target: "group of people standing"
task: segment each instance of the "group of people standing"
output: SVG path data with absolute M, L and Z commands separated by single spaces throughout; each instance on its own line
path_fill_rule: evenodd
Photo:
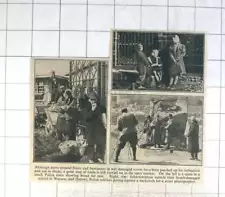
M 162 124 L 162 120 L 161 120 L 159 115 L 157 115 L 153 118 L 148 115 L 144 123 L 144 133 L 146 133 L 146 137 L 144 145 L 148 147 L 148 145 L 157 147 L 162 149 L 161 145 L 166 145 L 166 149 L 170 149 L 172 141 L 173 123 L 173 115 L 169 114 L 168 118 L 165 124 Z M 118 117 L 117 124 L 117 128 L 119 132 L 119 136 L 118 141 L 116 148 L 114 162 L 118 162 L 121 150 L 125 147 L 126 143 L 129 143 L 133 153 L 133 158 L 134 162 L 137 159 L 136 154 L 138 141 L 137 130 L 138 120 L 132 112 L 128 112 L 127 107 L 121 110 L 122 114 Z M 191 160 L 198 160 L 199 144 L 199 125 L 197 120 L 195 116 L 191 116 L 189 125 L 183 135 L 188 138 L 187 149 L 191 155 Z
M 154 145 L 156 149 L 157 147 L 160 148 L 162 144 L 166 144 L 166 148 L 169 149 L 170 149 L 170 147 L 172 139 L 172 130 L 173 118 L 172 114 L 169 114 L 168 119 L 168 121 L 163 125 L 159 115 L 158 115 L 154 118 L 149 115 L 150 116 L 147 116 L 144 122 L 144 133 L 146 133 L 145 143 L 141 146 L 144 147 L 150 145 Z
M 55 105 L 58 111 L 58 115 L 56 125 L 56 131 L 58 139 L 61 142 L 71 140 L 76 140 L 78 135 L 82 135 L 85 140 L 87 145 L 85 150 L 84 155 L 89 155 L 89 163 L 99 162 L 103 164 L 105 155 L 106 133 L 106 108 L 101 105 L 98 98 L 97 94 L 94 90 L 87 93 L 83 91 L 80 91 L 78 97 L 73 94 L 71 89 L 67 89 L 63 86 L 59 86 L 57 81 L 53 72 L 50 85 L 51 91 L 51 99 L 48 100 Z
M 186 49 L 185 45 L 181 44 L 180 40 L 178 35 L 174 35 L 172 38 L 172 44 L 171 44 L 160 51 L 154 48 L 149 56 L 144 53 L 143 46 L 140 42 L 137 46 L 135 56 L 136 68 L 139 73 L 139 78 L 137 82 L 139 89 L 146 88 L 153 88 L 153 82 L 155 82 L 156 88 L 165 87 L 172 90 L 175 89 L 178 82 L 180 76 L 186 76 L 186 71 L 185 66 L 183 58 L 186 54 Z

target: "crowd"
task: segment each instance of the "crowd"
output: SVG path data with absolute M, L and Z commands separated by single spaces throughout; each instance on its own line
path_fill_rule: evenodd
M 75 141 L 82 136 L 87 146 L 86 146 L 82 156 L 85 155 L 89 155 L 89 162 L 91 163 L 98 162 L 103 163 L 105 154 L 106 134 L 106 109 L 100 103 L 97 95 L 94 90 L 87 92 L 80 90 L 79 95 L 73 94 L 72 90 L 59 85 L 55 77 L 55 72 L 53 72 L 50 82 L 45 91 L 44 100 L 45 104 L 51 105 L 55 105 L 57 110 L 58 115 L 56 125 L 56 131 L 59 142 L 70 141 Z
M 148 146 L 154 146 L 162 149 L 161 144 L 166 145 L 166 149 L 170 150 L 172 141 L 173 123 L 173 115 L 169 114 L 167 122 L 163 123 L 158 114 L 154 117 L 148 116 L 147 117 L 144 123 L 144 129 L 143 133 L 146 133 L 145 143 L 141 145 L 142 148 Z M 119 136 L 119 143 L 117 144 L 115 157 L 114 162 L 118 162 L 119 157 L 121 150 L 125 147 L 126 143 L 129 143 L 133 153 L 133 160 L 136 160 L 136 149 L 139 139 L 138 139 L 136 127 L 139 124 L 137 119 L 133 113 L 128 112 L 127 108 L 122 109 L 122 114 L 118 117 L 117 126 L 120 133 Z M 187 138 L 188 144 L 187 142 L 188 147 L 187 148 L 191 155 L 191 160 L 198 160 L 199 144 L 199 125 L 197 120 L 195 116 L 191 116 L 190 124 L 188 119 L 186 129 L 183 135 Z
M 186 54 L 186 50 L 185 45 L 181 44 L 178 34 L 172 37 L 172 44 L 160 51 L 154 48 L 149 56 L 144 53 L 143 46 L 140 42 L 137 46 L 134 58 L 136 63 L 136 68 L 139 73 L 139 78 L 136 83 L 139 89 L 146 88 L 150 88 L 154 87 L 159 88 L 166 87 L 171 90 L 176 89 L 176 86 L 180 77 L 184 77 L 186 75 L 186 71 L 184 62 L 183 58 Z

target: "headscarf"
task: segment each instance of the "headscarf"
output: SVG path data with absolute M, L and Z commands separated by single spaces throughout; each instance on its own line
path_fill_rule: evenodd
M 180 40 L 178 35 L 176 35 L 172 38 L 173 40 L 173 42 L 177 44 L 180 43 Z

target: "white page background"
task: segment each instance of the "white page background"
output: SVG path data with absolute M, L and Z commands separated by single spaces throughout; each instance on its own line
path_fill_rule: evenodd
M 60 0 L 0 0 L 0 197 L 133 197 L 225 197 L 225 101 L 225 76 L 225 0 Z M 29 76 L 30 56 L 59 57 L 109 57 L 109 28 L 122 28 L 159 30 L 207 31 L 208 53 L 208 62 L 206 85 L 206 126 L 204 132 L 205 137 L 204 146 L 204 162 L 205 182 L 201 185 L 178 185 L 126 184 L 72 183 L 68 184 L 40 183 L 30 183 L 28 179 L 29 157 Z

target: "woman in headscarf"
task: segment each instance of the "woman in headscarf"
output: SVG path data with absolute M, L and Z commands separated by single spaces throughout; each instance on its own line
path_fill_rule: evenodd
M 88 113 L 85 118 L 86 118 L 87 126 L 87 143 L 89 147 L 89 151 L 91 148 L 91 158 L 89 161 L 90 163 L 97 162 L 103 163 L 104 162 L 106 143 L 106 109 L 98 102 L 97 95 L 93 92 L 88 95 L 89 99 L 89 101 L 91 104 L 91 110 L 88 111 Z
M 65 100 L 64 96 L 65 88 L 64 86 L 60 86 L 60 89 L 58 97 L 59 95 L 59 97 L 57 101 L 57 105 L 60 106 L 64 105 L 65 104 Z
M 172 39 L 173 39 L 173 43 L 170 47 L 169 50 L 170 64 L 169 68 L 170 82 L 169 87 L 170 89 L 174 89 L 178 81 L 180 75 L 182 74 L 182 75 L 186 74 L 186 72 L 183 58 L 186 54 L 186 49 L 184 45 L 180 43 L 180 40 L 178 35 L 174 35 Z

